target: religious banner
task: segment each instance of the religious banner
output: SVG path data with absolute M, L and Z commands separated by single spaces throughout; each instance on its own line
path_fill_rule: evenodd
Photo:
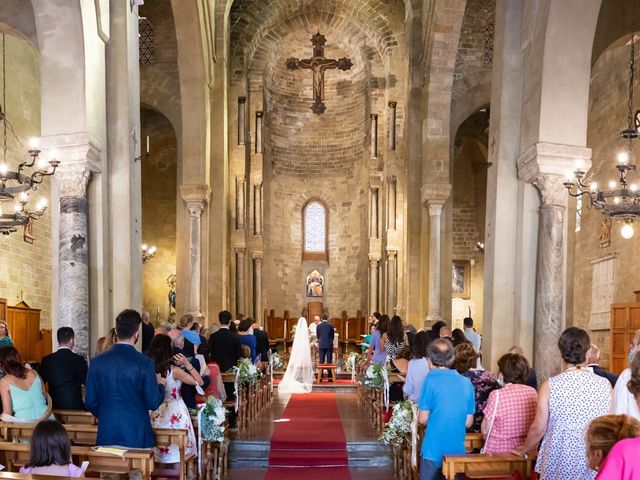
M 317 270 L 313 270 L 306 278 L 306 293 L 307 297 L 323 297 L 324 281 L 323 277 Z

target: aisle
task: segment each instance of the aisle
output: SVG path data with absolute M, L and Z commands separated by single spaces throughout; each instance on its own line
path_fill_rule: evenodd
M 303 479 L 309 480 L 329 478 L 337 480 L 350 480 L 346 447 L 346 440 L 339 412 L 335 393 L 312 393 L 292 396 L 281 418 L 286 421 L 279 422 L 270 440 L 269 468 L 265 480 L 273 480 Z

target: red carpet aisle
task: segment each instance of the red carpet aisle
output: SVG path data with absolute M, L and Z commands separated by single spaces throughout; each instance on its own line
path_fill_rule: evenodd
M 314 480 L 319 479 L 350 480 L 346 447 L 346 441 L 334 393 L 312 393 L 292 396 L 281 418 L 290 420 L 278 424 L 270 440 L 269 468 L 265 480 Z

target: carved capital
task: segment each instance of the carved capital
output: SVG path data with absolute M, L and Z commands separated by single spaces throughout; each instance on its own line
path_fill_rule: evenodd
M 576 170 L 578 161 L 582 164 L 582 170 L 586 172 L 591 168 L 591 149 L 583 147 L 570 145 L 545 143 L 541 142 L 535 144 L 530 147 L 517 159 L 518 177 L 522 180 L 528 183 L 534 183 L 540 174 L 546 174 L 564 177 L 568 172 L 572 172 Z
M 246 102 L 246 98 L 245 96 L 242 96 L 238 97 L 238 103 L 240 104 L 244 104 Z
M 369 256 L 369 263 L 371 268 L 377 268 L 380 258 L 376 256 L 370 255 Z
M 59 195 L 61 199 L 68 197 L 86 197 L 86 190 L 91 175 L 91 171 L 87 166 L 83 166 L 78 164 L 74 165 L 67 164 L 64 168 L 59 168 L 55 175 L 56 180 L 58 184 Z
M 101 173 L 101 145 L 98 139 L 87 133 L 77 133 L 73 134 L 69 134 L 46 136 L 39 139 L 41 154 L 43 158 L 55 158 L 61 162 L 55 175 L 57 178 L 59 172 L 66 169 L 73 171 L 81 171 L 86 169 L 93 173 Z
M 386 250 L 387 260 L 390 261 L 395 261 L 397 256 L 397 251 L 395 250 Z
M 540 195 L 542 205 L 553 205 L 565 208 L 567 204 L 567 190 L 564 185 L 565 177 L 557 175 L 545 174 L 539 174 L 533 182 Z
M 246 249 L 246 247 L 234 247 L 234 250 L 236 254 L 239 258 L 244 258 Z
M 371 115 L 370 113 L 370 118 L 373 120 L 377 120 L 378 118 L 378 114 L 372 113 Z
M 255 114 L 257 118 L 262 118 L 263 116 L 263 111 L 256 111 L 256 113 Z
M 187 208 L 191 217 L 200 217 L 208 204 L 210 193 L 209 185 L 191 184 L 180 186 L 180 193 L 187 206 Z
M 397 102 L 395 101 L 390 101 L 389 100 L 388 105 L 390 108 L 395 109 L 397 106 Z
M 421 186 L 421 198 L 423 203 L 427 208 L 431 205 L 439 205 L 441 210 L 443 204 L 446 202 L 450 195 L 451 191 L 451 184 L 442 182 L 435 182 L 431 183 L 426 183 Z
M 252 257 L 256 263 L 257 264 L 261 264 L 263 261 L 263 252 L 259 251 L 257 251 L 252 253 Z

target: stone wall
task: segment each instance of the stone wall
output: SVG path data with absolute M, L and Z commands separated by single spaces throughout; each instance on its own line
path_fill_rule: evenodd
M 51 206 L 44 216 L 34 224 L 33 233 L 36 239 L 32 246 L 24 242 L 22 229 L 8 236 L 0 236 L 0 297 L 7 298 L 9 305 L 14 305 L 20 301 L 21 291 L 25 301 L 33 308 L 41 309 L 41 328 L 51 327 L 51 295 L 52 277 L 51 246 Z M 8 132 L 8 165 L 14 169 L 19 162 L 25 160 L 28 138 L 40 136 L 40 88 L 39 55 L 37 51 L 30 43 L 6 34 L 6 79 L 7 97 L 6 114 L 16 133 L 25 145 L 19 145 Z M 40 197 L 45 197 L 51 204 L 49 196 L 51 178 L 47 178 L 36 192 L 32 192 L 30 205 L 35 205 Z M 3 210 L 10 211 L 14 204 L 3 202 L 1 206 Z
M 588 329 L 592 335 L 592 340 L 601 347 L 602 364 L 608 366 L 610 348 L 609 321 L 595 323 L 591 320 L 592 302 L 593 261 L 612 255 L 616 256 L 614 264 L 612 303 L 626 303 L 635 301 L 633 291 L 640 289 L 640 272 L 634 267 L 640 255 L 640 233 L 636 224 L 634 237 L 626 241 L 620 236 L 621 223 L 614 222 L 611 232 L 611 245 L 605 248 L 600 248 L 602 214 L 594 209 L 588 209 L 588 199 L 585 204 L 582 210 L 580 231 L 575 233 L 575 251 L 573 279 L 573 317 L 568 322 Z M 626 127 L 629 49 L 625 38 L 608 47 L 594 62 L 591 75 L 587 144 L 592 150 L 592 178 L 603 188 L 607 188 L 608 182 L 617 178 L 615 167 L 617 154 L 625 146 L 619 139 L 620 131 Z M 636 165 L 640 156 L 640 149 L 636 141 L 634 152 Z M 630 174 L 631 182 L 638 182 L 638 175 L 634 173 Z M 636 44 L 636 66 L 640 58 L 638 46 Z

